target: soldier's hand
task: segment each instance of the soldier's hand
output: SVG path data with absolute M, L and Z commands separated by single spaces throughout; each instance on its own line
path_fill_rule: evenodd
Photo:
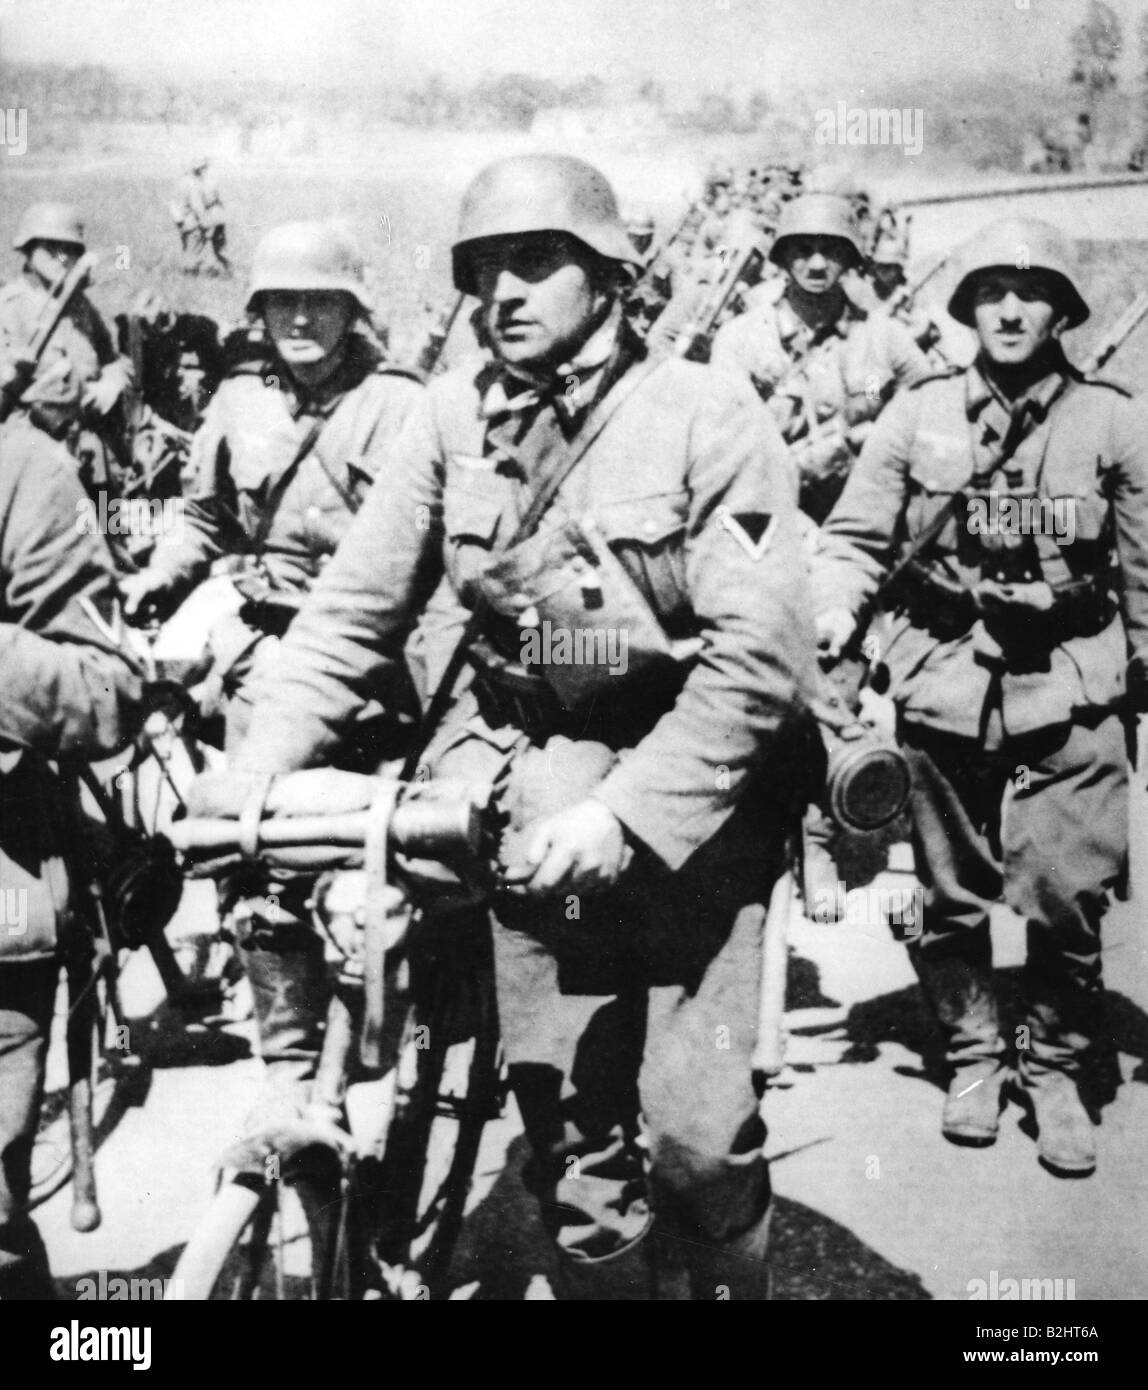
M 171 585 L 170 577 L 158 570 L 150 569 L 122 578 L 119 586 L 124 602 L 123 611 L 125 619 L 130 620 L 143 612 L 160 607 L 159 601 L 168 595 Z
M 620 822 L 602 802 L 589 797 L 567 810 L 541 819 L 528 832 L 523 864 L 507 870 L 507 882 L 520 882 L 525 893 L 532 896 L 558 896 L 569 893 L 590 893 L 603 890 L 616 883 L 631 861 L 632 852 Z
M 835 607 L 822 611 L 815 618 L 819 654 L 825 662 L 835 661 L 847 646 L 855 631 L 856 624 L 853 614 L 845 607 Z

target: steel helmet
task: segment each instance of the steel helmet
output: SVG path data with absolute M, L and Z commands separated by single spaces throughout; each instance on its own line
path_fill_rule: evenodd
M 347 230 L 331 222 L 311 221 L 282 224 L 268 232 L 256 247 L 247 303 L 248 312 L 259 312 L 259 295 L 268 290 L 336 290 L 349 294 L 365 314 L 372 312 L 366 297 L 363 261 L 357 242 Z
M 909 258 L 909 223 L 894 220 L 892 223 L 884 222 L 879 226 L 870 257 L 873 262 L 881 264 L 895 264 L 903 267 L 907 265 Z
M 989 270 L 1033 270 L 1052 276 L 1057 285 L 1059 306 L 1067 314 L 1069 328 L 1082 324 L 1091 312 L 1076 286 L 1077 273 L 1067 240 L 1056 226 L 1034 218 L 1014 217 L 999 220 L 983 228 L 968 241 L 960 257 L 961 276 L 947 306 L 950 316 L 964 325 L 973 327 L 973 297 L 978 277 Z
M 458 233 L 452 251 L 454 284 L 462 293 L 477 294 L 471 254 L 477 243 L 489 238 L 536 232 L 560 232 L 572 236 L 603 257 L 637 267 L 641 262 L 622 223 L 613 189 L 598 169 L 576 157 L 554 154 L 525 154 L 507 157 L 486 166 L 470 184 L 462 199 Z
M 15 250 L 24 251 L 31 242 L 39 240 L 60 242 L 78 246 L 82 253 L 86 248 L 84 226 L 77 208 L 68 204 L 52 202 L 43 202 L 30 205 L 21 216 L 12 243 Z
M 770 251 L 770 259 L 776 264 L 783 265 L 781 252 L 787 238 L 805 236 L 830 236 L 846 242 L 853 251 L 854 265 L 862 260 L 861 236 L 848 200 L 840 196 L 822 193 L 806 193 L 792 199 L 785 204 L 778 221 L 777 233 Z

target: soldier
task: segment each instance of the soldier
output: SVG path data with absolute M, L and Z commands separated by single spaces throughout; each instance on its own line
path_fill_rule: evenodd
M 627 312 L 638 331 L 644 334 L 669 302 L 674 292 L 674 273 L 670 255 L 654 244 L 656 229 L 652 216 L 647 212 L 631 217 L 626 224 L 627 234 L 636 253 L 638 274 L 627 294 Z
M 384 454 L 417 402 L 422 390 L 407 373 L 388 370 L 355 324 L 370 313 L 358 247 L 352 238 L 329 222 L 283 224 L 268 233 L 256 249 L 247 309 L 263 323 L 270 346 L 263 361 L 247 361 L 220 385 L 193 440 L 184 478 L 183 533 L 161 538 L 147 570 L 123 582 L 129 617 L 150 602 L 170 607 L 228 557 L 244 606 L 212 629 L 212 684 L 226 708 L 226 749 L 237 746 L 250 718 L 249 676 L 259 653 L 275 646 L 290 625 L 299 603 L 341 541 L 380 467 Z M 254 992 L 263 1059 L 269 1064 L 268 1106 L 292 1102 L 297 1082 L 312 1073 L 327 1005 L 322 945 L 307 928 L 309 883 L 299 879 L 281 886 L 255 882 L 230 884 L 227 904 L 256 891 L 264 898 L 262 915 L 253 917 L 248 904 L 239 911 L 242 955 Z M 375 705 L 361 711 L 347 764 L 373 771 L 386 756 L 395 756 L 416 703 L 404 673 L 397 673 L 383 715 Z
M 62 792 L 53 765 L 57 759 L 106 757 L 118 749 L 131 729 L 140 692 L 137 674 L 116 641 L 116 599 L 112 561 L 102 537 L 76 526 L 85 499 L 68 452 L 21 413 L 0 428 L 0 656 L 5 674 L 0 702 L 0 962 L 0 1299 L 53 1298 L 44 1246 L 27 1212 L 31 1159 L 44 1083 L 46 1056 L 67 924 L 68 882 L 65 851 L 71 843 Z
M 1040 1162 L 1057 1175 L 1087 1175 L 1096 1167 L 1093 1127 L 1079 1092 L 1087 1051 L 1100 1040 L 1100 924 L 1109 892 L 1121 877 L 1128 843 L 1124 713 L 1145 708 L 1144 668 L 1148 636 L 1148 427 L 1143 409 L 1118 386 L 1083 377 L 1065 359 L 1059 335 L 1088 317 L 1064 240 L 1056 229 L 1036 220 L 992 223 L 969 243 L 948 313 L 976 331 L 980 350 L 973 365 L 929 380 L 898 397 L 878 422 L 820 538 L 814 578 L 822 646 L 831 657 L 848 642 L 857 616 L 899 550 L 913 561 L 888 602 L 893 618 L 884 656 L 902 744 L 913 766 L 912 816 L 917 867 L 925 889 L 924 930 L 908 949 L 945 1038 L 952 1075 L 941 1130 L 955 1144 L 987 1145 L 997 1136 L 1006 1076 L 992 977 L 989 913 L 999 894 L 1027 920 L 1026 1022 L 1018 1034 L 1020 1097 L 1035 1113 Z
M 217 183 L 208 173 L 209 161 L 206 156 L 196 156 L 179 182 L 168 210 L 180 236 L 182 257 L 182 269 L 185 274 L 230 275 L 232 266 L 223 251 L 226 245 L 226 220 Z
M 895 389 L 928 376 L 929 363 L 902 324 L 867 312 L 848 296 L 841 279 L 862 263 L 861 243 L 847 203 L 835 195 L 810 193 L 786 204 L 769 257 L 786 275 L 753 298 L 749 311 L 723 325 L 714 338 L 711 363 L 748 377 L 763 398 L 769 401 L 800 470 L 800 508 L 819 523 L 835 502 L 867 432 Z
M 900 219 L 890 210 L 886 209 L 877 230 L 870 262 L 871 279 L 878 302 L 884 306 L 884 312 L 906 326 L 921 349 L 939 367 L 947 365 L 939 346 L 941 335 L 940 329 L 926 311 L 915 302 L 906 282 L 906 268 L 909 258 L 910 216 Z
M 0 290 L 0 352 L 16 364 L 7 389 L 16 409 L 28 412 L 40 429 L 63 441 L 79 463 L 81 480 L 91 494 L 111 484 L 123 446 L 119 406 L 133 379 L 130 361 L 116 351 L 111 333 L 100 314 L 83 291 L 75 294 L 34 370 L 24 367 L 25 352 L 56 283 L 70 271 L 86 249 L 83 223 L 76 208 L 59 203 L 38 203 L 27 208 L 19 222 L 12 246 L 24 256 L 23 274 Z
M 694 1298 L 762 1298 L 769 1185 L 750 1061 L 755 1042 L 764 904 L 781 866 L 781 833 L 790 813 L 775 791 L 794 780 L 779 769 L 810 673 L 812 637 L 789 468 L 776 428 L 747 387 L 680 360 L 650 357 L 623 319 L 619 292 L 637 261 L 607 181 L 587 163 L 563 155 L 518 155 L 481 171 L 465 194 L 453 255 L 455 286 L 479 297 L 496 360 L 461 366 L 432 383 L 389 460 L 387 485 L 376 487 L 272 662 L 260 667 L 256 716 L 233 765 L 256 790 L 268 775 L 329 761 L 359 705 L 401 660 L 404 640 L 445 571 L 454 600 L 482 614 L 469 631 L 473 684 L 458 696 L 421 757 L 431 773 L 493 788 L 505 825 L 500 857 L 507 886 L 492 904 L 499 1014 L 510 1071 L 533 1154 L 527 1179 L 560 1252 L 566 1293 L 601 1298 L 611 1273 L 630 1297 L 649 1298 L 650 1225 L 662 1233 L 659 1252 L 686 1265 Z M 555 644 L 582 634 L 582 659 L 566 665 Z

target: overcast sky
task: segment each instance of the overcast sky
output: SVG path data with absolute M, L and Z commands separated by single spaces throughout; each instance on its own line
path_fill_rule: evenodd
M 611 80 L 636 81 L 651 75 L 668 82 L 777 88 L 793 83 L 873 105 L 896 105 L 897 79 L 992 70 L 1059 84 L 1067 76 L 1067 35 L 1086 13 L 1084 0 L 669 0 L 0 0 L 0 54 L 21 59 L 159 67 L 194 74 L 274 75 L 305 82 L 370 73 L 389 81 L 436 70 L 470 80 L 485 73 L 523 71 L 567 81 L 594 71 Z M 1148 0 L 1113 0 L 1132 50 L 1135 22 Z

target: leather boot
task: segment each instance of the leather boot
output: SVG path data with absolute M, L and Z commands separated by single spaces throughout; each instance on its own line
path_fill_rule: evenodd
M 952 1143 L 972 1147 L 987 1147 L 994 1143 L 998 1135 L 1000 1114 L 1005 1105 L 1004 1084 L 1007 1074 L 997 1059 L 966 1064 L 957 1068 L 950 1084 L 942 1115 L 942 1135 Z
M 1024 1095 L 1032 1110 L 1038 1132 L 1038 1159 L 1042 1166 L 1057 1176 L 1084 1177 L 1095 1172 L 1097 1160 L 1093 1123 L 1081 1100 L 1075 1079 L 1066 1073 L 1051 1071 L 1030 1072 L 1024 1077 Z
M 953 1143 L 970 1146 L 990 1146 L 997 1136 L 1004 1075 L 1002 1064 L 1004 1044 L 1000 1036 L 997 1008 L 989 963 L 950 955 L 944 957 L 911 946 L 910 955 L 925 994 L 946 1040 L 946 1061 L 952 1069 L 952 1077 L 942 1115 L 942 1134 Z
M 309 1100 L 310 1084 L 316 1072 L 328 997 L 322 942 L 316 939 L 284 949 L 244 948 L 240 951 L 251 986 L 258 1032 L 260 1054 L 267 1068 L 266 1083 L 251 1118 L 253 1125 L 288 1116 L 295 1118 Z

